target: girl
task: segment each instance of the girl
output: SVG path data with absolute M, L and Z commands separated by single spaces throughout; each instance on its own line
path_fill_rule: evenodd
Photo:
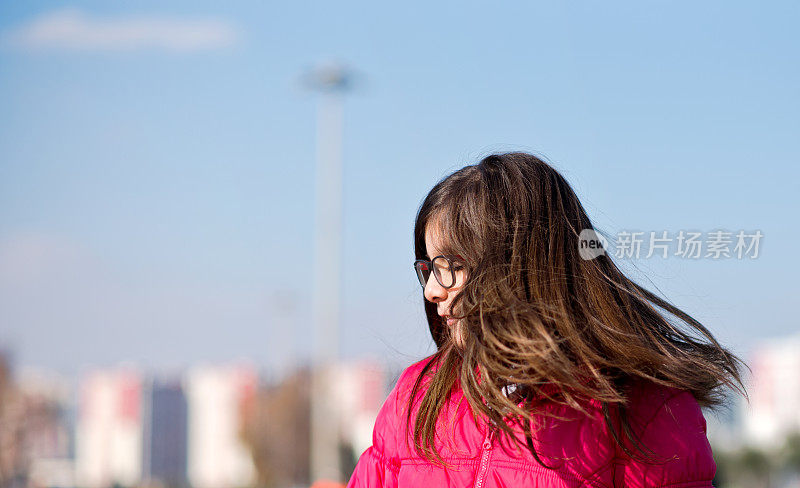
M 575 193 L 559 173 L 537 157 L 520 152 L 491 155 L 446 177 L 431 190 L 418 211 L 415 227 L 415 268 L 424 290 L 425 312 L 437 352 L 405 370 L 378 414 L 373 433 L 373 445 L 362 454 L 347 487 L 623 487 L 710 487 L 716 469 L 700 407 L 721 404 L 723 386 L 745 393 L 740 376 L 742 361 L 720 345 L 706 328 L 684 312 L 627 278 L 604 252 L 586 255 L 579 240 L 594 228 Z

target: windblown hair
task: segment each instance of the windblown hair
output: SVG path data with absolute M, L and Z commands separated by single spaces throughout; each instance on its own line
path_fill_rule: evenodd
M 525 427 L 526 446 L 543 466 L 530 438 L 530 426 L 535 423 L 535 402 L 552 400 L 583 411 L 581 400 L 594 399 L 602 403 L 604 418 L 617 443 L 629 455 L 636 454 L 623 441 L 630 440 L 638 452 L 646 454 L 627 417 L 627 394 L 632 381 L 638 378 L 689 391 L 703 407 L 723 404 L 725 387 L 746 395 L 741 378 L 742 361 L 722 346 L 703 325 L 683 311 L 626 277 L 605 252 L 593 259 L 583 259 L 579 253 L 579 234 L 586 229 L 595 229 L 570 185 L 554 168 L 532 154 L 513 152 L 488 156 L 447 176 L 430 191 L 418 211 L 414 231 L 416 259 L 426 259 L 426 226 L 435 225 L 445 242 L 443 253 L 463 256 L 467 277 L 451 308 L 452 317 L 460 320 L 462 344 L 456 345 L 452 333 L 437 313 L 436 304 L 423 299 L 431 334 L 438 350 L 417 377 L 408 403 L 406 428 L 411 431 L 413 405 L 427 377 L 427 386 L 413 424 L 414 449 L 423 457 L 437 464 L 445 464 L 434 444 L 437 419 L 455 386 L 459 384 L 475 416 L 485 416 L 516 442 L 512 427 L 503 420 L 508 414 Z M 516 383 L 525 400 L 521 406 L 501 392 L 502 386 Z M 683 322 L 681 326 L 669 319 L 667 313 Z M 620 421 L 619 433 L 614 427 L 613 416 Z

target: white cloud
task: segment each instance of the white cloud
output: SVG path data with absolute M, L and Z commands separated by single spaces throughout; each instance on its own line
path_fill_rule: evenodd
M 174 52 L 189 52 L 225 48 L 235 45 L 239 39 L 239 32 L 231 23 L 218 19 L 188 19 L 152 16 L 91 17 L 78 10 L 69 9 L 48 12 L 6 33 L 4 37 L 4 44 L 22 49 L 48 49 L 90 51 L 128 51 L 144 49 L 164 50 Z

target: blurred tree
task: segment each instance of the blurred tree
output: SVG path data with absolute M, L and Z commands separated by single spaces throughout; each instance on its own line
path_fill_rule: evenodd
M 729 480 L 734 479 L 734 473 L 736 469 L 736 462 L 733 454 L 715 446 L 712 450 L 717 469 L 712 484 L 715 487 L 720 488 L 729 487 Z
M 800 471 L 800 431 L 795 431 L 788 435 L 782 450 L 782 458 L 784 467 L 796 473 Z
M 338 447 L 339 449 L 340 471 L 345 480 L 349 480 L 353 473 L 357 464 L 358 458 L 352 446 L 348 441 L 340 440 Z
M 295 372 L 276 385 L 260 389 L 257 393 L 251 408 L 246 412 L 241 433 L 244 441 L 250 448 L 257 473 L 257 485 L 264 488 L 280 486 L 310 485 L 309 459 L 310 455 L 310 371 L 303 369 Z
M 753 478 L 753 482 L 748 486 L 762 486 L 765 488 L 770 488 L 771 484 L 771 477 L 773 468 L 770 454 L 760 449 L 753 447 L 746 447 L 742 449 L 737 457 L 737 464 L 744 473 L 742 473 L 743 477 Z

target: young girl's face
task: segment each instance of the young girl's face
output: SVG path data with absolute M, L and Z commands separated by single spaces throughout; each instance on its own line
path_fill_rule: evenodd
M 447 327 L 451 329 L 455 345 L 461 348 L 464 344 L 463 333 L 457 320 L 448 317 L 454 314 L 451 309 L 453 300 L 460 291 L 463 285 L 465 276 L 463 270 L 456 273 L 456 281 L 453 287 L 445 288 L 436 280 L 433 273 L 431 273 L 424 289 L 424 293 L 425 299 L 437 305 L 437 312 L 442 318 Z M 434 221 L 426 226 L 425 242 L 427 255 L 427 259 L 431 259 L 435 257 L 443 254 L 443 237 L 439 232 Z

